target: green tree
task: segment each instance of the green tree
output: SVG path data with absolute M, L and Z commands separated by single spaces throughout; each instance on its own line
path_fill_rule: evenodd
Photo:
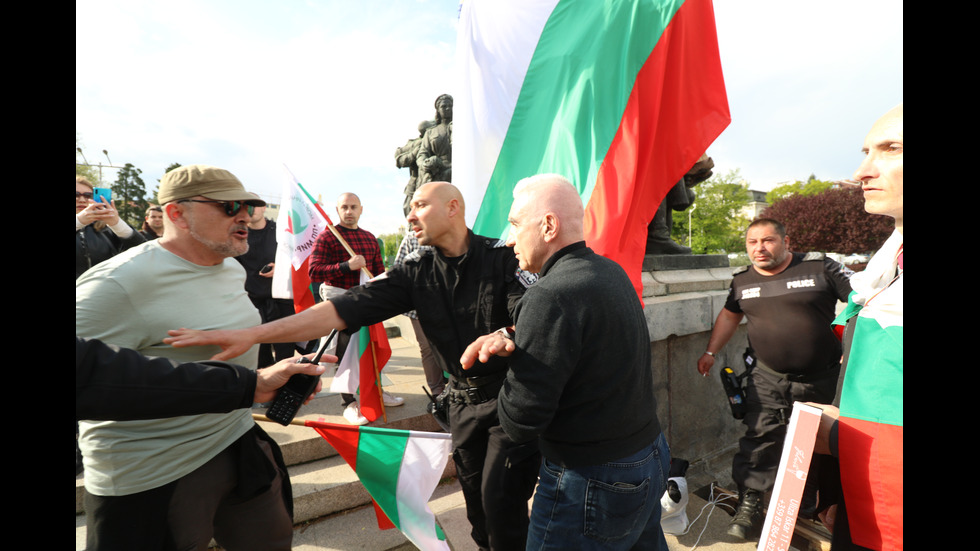
M 143 172 L 130 163 L 126 163 L 119 171 L 116 182 L 112 186 L 113 198 L 121 219 L 134 228 L 140 228 L 145 212 L 149 205 L 145 198 L 146 192 L 145 184 L 139 174 Z
M 812 173 L 806 181 L 797 181 L 777 186 L 767 193 L 766 202 L 771 205 L 782 199 L 792 195 L 812 196 L 823 192 L 832 187 L 834 182 L 818 180 Z
M 723 175 L 716 175 L 698 185 L 695 189 L 697 195 L 694 205 L 684 213 L 676 213 L 673 218 L 672 238 L 679 243 L 691 247 L 694 254 L 709 254 L 741 251 L 744 247 L 744 232 L 750 221 L 743 210 L 750 200 L 748 185 L 742 178 L 737 168 Z M 687 222 L 690 214 L 690 226 Z
M 152 196 L 150 199 L 150 203 L 156 205 L 160 204 L 158 199 L 160 179 L 158 179 L 156 188 L 153 192 Z M 170 164 L 165 170 L 165 174 L 183 165 L 181 164 L 176 162 Z
M 399 247 L 405 235 L 404 227 L 400 227 L 399 232 L 395 233 L 380 234 L 378 237 L 379 242 L 383 245 L 382 250 L 384 264 L 386 269 L 390 269 Z

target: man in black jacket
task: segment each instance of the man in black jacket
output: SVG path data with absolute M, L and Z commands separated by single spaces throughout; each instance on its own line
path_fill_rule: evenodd
M 650 358 L 650 340 L 643 310 L 628 276 L 618 264 L 594 253 L 584 243 L 583 222 L 584 210 L 578 192 L 565 178 L 555 175 L 541 175 L 518 182 L 509 218 L 511 229 L 507 244 L 513 248 L 523 270 L 539 273 L 537 282 L 526 292 L 518 308 L 513 341 L 504 331 L 484 337 L 471 344 L 461 358 L 461 365 L 475 369 L 495 355 L 509 356 L 510 368 L 498 399 L 498 413 L 502 429 L 515 443 L 538 441 L 544 459 L 532 508 L 527 549 L 667 549 L 660 523 L 661 505 L 671 458 L 657 417 Z
M 534 279 L 520 271 L 512 250 L 498 240 L 476 235 L 465 226 L 463 198 L 458 189 L 446 182 L 433 182 L 420 186 L 414 196 L 408 221 L 420 245 L 433 248 L 411 254 L 404 263 L 375 279 L 295 315 L 270 323 L 241 330 L 211 331 L 173 330 L 165 342 L 177 347 L 217 343 L 224 351 L 212 359 L 232 358 L 256 342 L 297 341 L 315 339 L 333 330 L 374 324 L 414 309 L 441 368 L 452 375 L 449 385 L 449 414 L 457 474 L 464 493 L 472 536 L 481 549 L 522 550 L 526 541 L 528 521 L 527 503 L 534 490 L 540 457 L 535 441 L 514 443 L 500 427 L 497 416 L 497 396 L 507 371 L 506 361 L 498 357 L 465 373 L 457 361 L 467 345 L 479 337 L 513 324 L 513 315 L 522 294 Z

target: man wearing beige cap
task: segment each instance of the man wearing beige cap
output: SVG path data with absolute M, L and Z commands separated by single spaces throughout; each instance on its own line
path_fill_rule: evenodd
M 253 422 L 250 409 L 244 408 L 227 413 L 195 415 L 155 420 L 80 422 L 79 444 L 84 457 L 87 548 L 153 549 L 172 544 L 181 549 L 205 549 L 213 536 L 225 549 L 290 549 L 292 534 L 292 503 L 288 478 L 277 445 Z M 169 329 L 179 325 L 230 329 L 252 327 L 262 320 L 244 291 L 245 270 L 232 258 L 248 251 L 248 223 L 255 206 L 266 204 L 227 170 L 201 165 L 177 167 L 163 177 L 158 196 L 164 211 L 165 236 L 129 250 L 89 270 L 76 281 L 76 337 L 99 339 L 106 343 L 180 361 L 205 361 L 221 349 L 215 345 L 175 349 L 161 342 Z M 253 346 L 232 361 L 255 370 L 258 346 Z

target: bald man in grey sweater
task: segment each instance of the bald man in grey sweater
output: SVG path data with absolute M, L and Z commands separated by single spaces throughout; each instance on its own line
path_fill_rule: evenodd
M 660 497 L 664 494 L 670 454 L 657 418 L 650 361 L 650 341 L 641 304 L 628 277 L 618 264 L 593 252 L 584 242 L 582 202 L 576 189 L 560 175 L 541 175 L 523 180 L 516 188 L 509 218 L 511 229 L 507 245 L 514 247 L 521 269 L 540 274 L 537 283 L 526 291 L 518 309 L 513 338 L 504 331 L 483 337 L 469 346 L 460 361 L 465 368 L 494 355 L 509 356 L 510 370 L 498 397 L 498 413 L 502 429 L 517 443 L 537 439 L 544 459 L 532 508 L 527 548 L 667 549 L 660 523 Z

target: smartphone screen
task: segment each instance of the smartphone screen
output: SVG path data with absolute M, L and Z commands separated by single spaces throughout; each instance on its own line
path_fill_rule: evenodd
M 111 189 L 107 188 L 99 188 L 97 187 L 93 189 L 93 200 L 99 203 L 111 203 Z

